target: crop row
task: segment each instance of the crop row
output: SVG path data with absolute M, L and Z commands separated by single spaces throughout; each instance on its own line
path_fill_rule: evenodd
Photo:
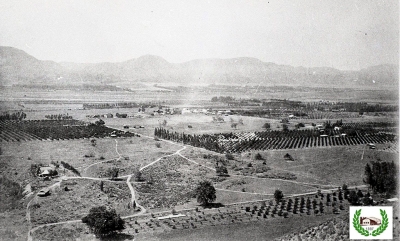
M 384 143 L 393 141 L 393 136 L 385 134 L 371 134 L 369 135 L 349 137 L 335 137 L 331 136 L 325 137 L 317 136 L 319 137 L 295 137 L 289 138 L 285 137 L 269 138 L 254 138 L 249 140 L 244 139 L 234 140 L 220 140 L 218 143 L 221 148 L 225 151 L 232 152 L 240 152 L 252 150 L 286 149 L 293 149 L 313 147 L 336 146 L 351 145 L 355 145 L 371 143 Z
M 195 229 L 209 226 L 226 225 L 238 223 L 257 222 L 277 218 L 289 218 L 298 215 L 318 215 L 326 213 L 331 214 L 337 214 L 344 210 L 348 204 L 344 199 L 343 194 L 338 195 L 335 191 L 333 194 L 321 195 L 316 195 L 315 198 L 296 197 L 295 199 L 285 199 L 277 203 L 264 201 L 255 205 L 227 206 L 222 208 L 206 210 L 202 212 L 197 209 L 187 212 L 186 215 L 179 215 L 165 218 L 166 213 L 152 214 L 139 218 L 133 218 L 126 223 L 127 228 L 127 232 L 132 234 L 159 231 L 165 231 L 181 229 Z
M 197 147 L 201 147 L 213 151 L 221 153 L 228 152 L 240 152 L 252 150 L 285 149 L 292 149 L 312 147 L 335 146 L 355 145 L 371 143 L 382 143 L 393 142 L 396 138 L 394 134 L 382 133 L 378 133 L 373 130 L 359 130 L 349 129 L 344 131 L 349 133 L 341 136 L 339 131 L 332 131 L 327 135 L 320 135 L 318 131 L 301 131 L 297 130 L 291 131 L 271 131 L 248 133 L 225 133 L 210 135 L 192 135 L 174 132 L 170 132 L 162 128 L 156 128 L 155 132 L 155 136 L 161 138 L 181 142 Z
M 38 121 L 4 121 L 0 122 L 0 141 L 18 141 L 41 140 L 51 139 L 52 140 L 76 139 L 85 138 L 110 136 L 112 133 L 123 136 L 134 136 L 134 133 L 124 133 L 102 125 L 88 124 L 80 121 L 72 120 L 42 120 Z

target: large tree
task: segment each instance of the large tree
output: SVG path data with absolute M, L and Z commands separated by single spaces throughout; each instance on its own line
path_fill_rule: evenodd
M 216 200 L 216 190 L 213 185 L 210 181 L 201 181 L 195 190 L 196 197 L 198 202 L 203 205 L 206 206 L 210 203 Z
M 372 167 L 368 164 L 366 164 L 364 182 L 369 185 L 372 190 L 377 193 L 384 193 L 388 196 L 394 196 L 397 192 L 397 178 L 398 174 L 396 165 L 392 162 L 372 162 Z
M 278 203 L 282 200 L 284 196 L 282 191 L 278 189 L 276 189 L 274 193 L 274 197 L 277 203 Z
M 87 224 L 92 232 L 97 236 L 107 236 L 113 234 L 117 231 L 124 229 L 124 222 L 116 212 L 115 209 L 108 210 L 105 206 L 95 207 L 90 209 L 89 214 L 83 218 L 82 217 L 82 222 Z

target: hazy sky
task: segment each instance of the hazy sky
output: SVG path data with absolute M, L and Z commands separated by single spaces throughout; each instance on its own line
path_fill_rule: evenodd
M 0 0 L 0 45 L 19 48 L 39 59 L 59 61 L 85 62 L 122 61 L 148 54 L 158 55 L 170 62 L 176 63 L 202 58 L 254 57 L 267 62 L 309 67 L 324 66 L 342 69 L 358 69 L 385 63 L 398 63 L 399 27 L 399 6 L 397 0 L 339 0 L 272 0 L 268 1 L 246 0 L 216 0 L 212 1 L 186 0 L 160 0 L 154 1 L 114 0 Z

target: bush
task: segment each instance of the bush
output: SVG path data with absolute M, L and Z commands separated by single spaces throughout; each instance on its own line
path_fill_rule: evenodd
M 263 126 L 264 129 L 270 129 L 271 126 L 270 123 L 265 123 Z
M 260 153 L 257 153 L 255 156 L 255 160 L 264 160 L 264 159 Z
M 221 165 L 222 166 L 217 166 L 216 168 L 216 172 L 218 176 L 228 176 L 228 171 L 226 167 Z
M 155 143 L 155 145 L 157 148 L 161 148 L 161 143 L 157 143 L 159 142 Z
M 226 153 L 225 156 L 227 160 L 234 160 L 234 156 L 230 153 Z

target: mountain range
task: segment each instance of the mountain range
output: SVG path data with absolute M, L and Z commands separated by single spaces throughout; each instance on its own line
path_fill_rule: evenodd
M 398 65 L 384 64 L 355 71 L 346 71 L 325 67 L 306 68 L 265 62 L 255 58 L 209 59 L 201 59 L 180 63 L 170 63 L 158 56 L 148 55 L 122 62 L 112 63 L 108 62 L 100 63 L 74 63 L 47 61 L 39 60 L 23 51 L 12 47 L 0 47 L 0 86 L 37 84 L 54 85 L 99 84 L 117 85 L 129 88 L 142 84 L 152 84 L 203 85 L 207 84 L 234 85 L 259 85 L 268 86 L 275 85 L 312 86 L 364 87 L 371 86 L 384 88 L 398 86 L 399 70 Z

